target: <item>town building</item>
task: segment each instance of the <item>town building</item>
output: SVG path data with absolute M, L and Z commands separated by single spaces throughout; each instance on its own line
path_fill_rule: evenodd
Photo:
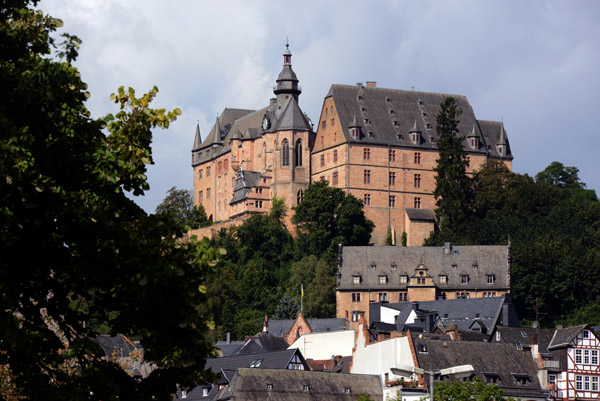
M 194 203 L 204 205 L 209 221 L 226 223 L 232 220 L 240 222 L 251 213 L 268 213 L 272 196 L 284 197 L 290 210 L 286 223 L 290 226 L 292 210 L 302 199 L 304 191 L 311 181 L 327 180 L 331 186 L 340 188 L 364 201 L 365 215 L 376 224 L 371 238 L 374 244 L 383 245 L 389 235 L 396 245 L 404 241 L 409 245 L 420 246 L 433 228 L 435 200 L 432 194 L 435 186 L 434 169 L 438 160 L 436 118 L 440 104 L 446 97 L 454 96 L 461 111 L 458 135 L 462 136 L 468 162 L 468 173 L 473 173 L 484 163 L 491 160 L 502 161 L 511 169 L 513 158 L 505 129 L 501 122 L 478 120 L 465 96 L 380 88 L 373 82 L 354 85 L 332 85 L 324 100 L 315 134 L 311 122 L 298 105 L 301 88 L 291 63 L 292 55 L 287 44 L 283 57 L 283 68 L 276 80 L 275 96 L 268 105 L 258 110 L 225 108 L 203 142 L 198 125 L 191 155 L 194 174 Z
M 409 302 L 432 301 L 439 299 L 458 299 L 499 297 L 510 293 L 510 246 L 454 246 L 447 244 L 443 247 L 383 247 L 369 246 L 341 247 L 338 259 L 338 281 L 336 289 L 336 317 L 348 319 L 352 329 L 356 329 L 356 323 L 364 316 L 369 323 L 369 305 L 374 302 Z

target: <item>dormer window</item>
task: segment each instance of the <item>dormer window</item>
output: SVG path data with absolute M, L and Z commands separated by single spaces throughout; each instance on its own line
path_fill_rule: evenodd
M 487 274 L 489 275 L 486 275 L 486 280 L 487 284 L 494 284 L 495 282 L 495 275 L 491 274 Z
M 344 389 L 344 393 L 347 394 L 351 394 L 351 387 L 345 387 Z
M 353 127 L 351 128 L 350 129 L 350 135 L 351 135 L 353 139 L 359 139 L 360 135 L 360 128 L 358 127 Z
M 479 147 L 479 139 L 477 138 L 469 138 L 469 144 L 472 149 L 478 149 Z
M 304 392 L 308 392 L 310 390 L 310 386 L 308 385 L 303 385 L 303 390 Z
M 485 372 L 484 374 L 486 379 L 486 383 L 489 384 L 496 384 L 500 382 L 500 377 L 498 373 L 494 372 Z
M 531 381 L 528 375 L 523 373 L 514 373 L 512 374 L 515 379 L 515 384 L 520 385 L 526 385 Z
M 376 267 L 376 264 L 375 263 L 371 263 L 370 266 L 370 267 L 373 271 Z
M 446 284 L 447 282 L 447 276 L 445 275 L 440 275 L 439 278 L 439 283 L 442 284 Z
M 202 395 L 203 397 L 207 397 L 209 393 L 209 389 L 205 387 L 205 388 L 202 389 Z
M 421 139 L 421 136 L 419 132 L 412 132 L 411 134 L 410 132 L 411 141 L 415 144 L 416 144 L 420 143 Z
M 269 390 L 272 390 L 273 388 L 273 384 L 271 383 L 267 383 L 266 387 L 268 391 Z
M 353 278 L 353 284 L 355 285 L 359 285 L 361 282 L 361 276 L 359 275 L 354 275 Z
M 469 276 L 465 274 L 462 274 L 461 277 L 461 284 L 468 284 L 469 280 Z
M 392 263 L 390 267 L 391 269 L 392 270 L 396 270 L 397 268 L 397 266 L 394 262 L 393 265 Z
M 419 353 L 428 353 L 427 345 L 425 344 L 419 344 L 418 347 Z
M 402 284 L 406 284 L 408 281 L 408 276 L 406 275 L 401 275 L 399 276 L 400 280 L 401 285 Z
M 379 283 L 380 285 L 384 285 L 387 284 L 388 279 L 387 275 L 379 275 Z

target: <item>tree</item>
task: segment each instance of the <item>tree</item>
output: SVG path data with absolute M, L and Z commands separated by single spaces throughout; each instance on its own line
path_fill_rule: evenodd
M 283 296 L 280 300 L 273 317 L 275 319 L 295 319 L 296 315 L 300 308 L 300 306 L 294 298 L 286 296 Z
M 300 251 L 302 255 L 310 254 L 320 256 L 327 252 L 331 260 L 335 260 L 338 244 L 347 245 L 368 245 L 374 224 L 364 216 L 363 202 L 350 194 L 346 194 L 342 189 L 329 186 L 327 181 L 321 180 L 309 185 L 304 194 L 304 199 L 296 208 L 292 221 L 296 226 Z
M 479 377 L 475 377 L 474 380 L 462 382 L 457 380 L 447 381 L 436 383 L 434 393 L 434 401 L 504 401 L 503 390 L 495 384 L 485 384 Z
M 581 182 L 578 176 L 579 169 L 571 166 L 565 166 L 561 163 L 557 161 L 554 161 L 534 177 L 537 182 L 544 182 L 548 184 L 562 188 L 584 188 L 585 184 Z
M 178 240 L 182 228 L 168 216 L 147 214 L 126 195 L 140 196 L 147 190 L 146 166 L 152 163 L 151 145 L 153 128 L 167 128 L 181 112 L 150 108 L 150 103 L 159 91 L 155 88 L 138 98 L 133 89 L 120 88 L 112 97 L 121 111 L 102 120 L 92 120 L 84 104 L 89 94 L 72 62 L 77 56 L 78 38 L 67 35 L 62 47 L 57 48 L 51 35 L 61 25 L 60 21 L 32 8 L 36 1 L 15 0 L 4 4 L 0 13 L 0 86 L 4 95 L 0 98 L 0 253 L 0 363 L 22 396 L 37 400 L 142 399 L 170 400 L 177 382 L 183 385 L 212 376 L 204 370 L 204 359 L 213 349 L 204 336 L 208 322 L 195 309 L 205 301 L 203 278 L 218 256 L 206 241 L 183 244 Z M 146 350 L 145 359 L 156 366 L 154 372 L 141 381 L 134 380 L 114 363 L 103 361 L 101 348 L 93 340 L 97 330 L 91 321 L 105 322 L 112 334 L 120 333 L 140 340 Z M 61 61 L 50 57 L 54 48 Z
M 297 302 L 300 302 L 300 289 L 304 288 L 304 299 L 302 302 L 305 315 L 312 318 L 326 318 L 335 316 L 335 289 L 336 281 L 334 269 L 325 256 L 318 258 L 313 255 L 308 255 L 298 261 L 292 263 L 290 269 L 290 278 L 287 295 L 295 298 Z
M 167 191 L 167 195 L 161 203 L 156 208 L 156 214 L 171 214 L 173 219 L 182 226 L 188 226 L 192 228 L 197 228 L 209 225 L 209 223 L 203 205 L 194 206 L 193 199 L 191 191 L 183 189 L 178 189 L 174 186 Z
M 459 108 L 454 98 L 448 96 L 440 105 L 440 111 L 437 117 L 437 132 L 438 136 L 437 145 L 439 153 L 439 158 L 434 169 L 437 174 L 435 179 L 436 185 L 434 192 L 436 200 L 436 216 L 442 229 L 459 227 L 466 221 L 473 207 L 473 194 L 472 181 L 466 174 L 467 161 L 462 142 L 463 138 L 458 136 L 459 132 L 458 126 L 459 120 L 457 119 L 462 112 Z

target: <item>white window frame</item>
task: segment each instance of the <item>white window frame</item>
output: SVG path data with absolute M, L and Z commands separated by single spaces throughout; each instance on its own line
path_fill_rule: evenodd
M 575 363 L 577 364 L 581 364 L 582 362 L 582 350 L 580 349 L 575 349 Z

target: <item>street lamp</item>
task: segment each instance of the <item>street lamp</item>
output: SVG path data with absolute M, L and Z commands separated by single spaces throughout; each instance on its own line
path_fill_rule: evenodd
M 391 372 L 398 376 L 409 377 L 415 374 L 424 375 L 428 375 L 430 379 L 430 401 L 434 401 L 434 377 L 437 373 L 442 376 L 449 376 L 451 375 L 457 378 L 465 378 L 470 376 L 475 371 L 472 365 L 466 364 L 468 365 L 463 365 L 455 366 L 443 369 L 433 370 L 427 370 L 413 366 L 397 365 L 391 369 Z

